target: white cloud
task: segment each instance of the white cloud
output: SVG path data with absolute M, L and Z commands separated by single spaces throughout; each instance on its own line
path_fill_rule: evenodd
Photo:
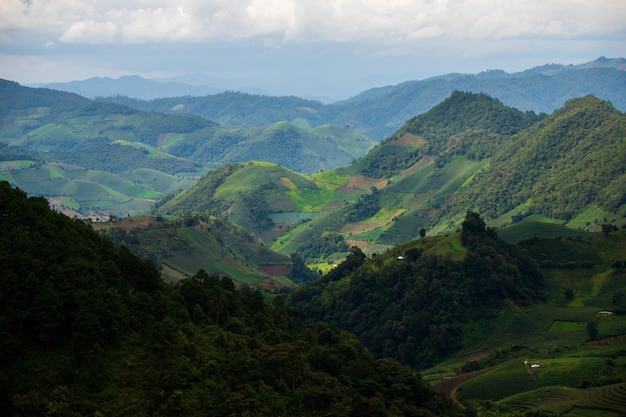
M 492 67 L 514 72 L 550 62 L 581 63 L 601 56 L 626 57 L 626 2 L 622 0 L 250 0 L 0 0 L 0 77 L 25 82 L 58 81 L 103 76 L 200 73 L 241 78 L 243 85 L 285 85 L 319 94 L 327 80 L 336 80 L 336 85 L 324 87 L 334 95 L 339 87 L 347 86 L 359 79 L 374 79 L 388 83 L 451 72 L 478 72 Z M 282 93 L 294 93 L 285 86 Z
M 78 43 L 114 43 L 199 42 L 224 41 L 255 38 L 272 38 L 284 42 L 309 41 L 354 41 L 381 40 L 387 43 L 400 43 L 410 40 L 443 37 L 453 39 L 497 39 L 548 36 L 574 37 L 593 36 L 606 33 L 623 35 L 626 30 L 626 3 L 621 0 L 407 0 L 147 0 L 1 0 L 0 5 L 0 31 L 22 30 L 47 33 L 53 42 Z

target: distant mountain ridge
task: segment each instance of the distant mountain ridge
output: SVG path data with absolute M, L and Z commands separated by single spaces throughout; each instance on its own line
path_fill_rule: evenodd
M 193 85 L 180 82 L 162 81 L 149 80 L 137 75 L 126 75 L 115 79 L 108 77 L 93 77 L 88 79 L 77 81 L 37 84 L 32 86 L 58 90 L 75 93 L 90 99 L 102 96 L 110 96 L 121 95 L 148 100 L 165 96 L 178 96 L 215 94 L 221 90 L 213 87 L 201 85 Z
M 601 58 L 579 65 L 548 64 L 516 73 L 507 73 L 501 70 L 489 70 L 476 74 L 466 74 L 452 73 L 421 80 L 408 81 L 395 85 L 372 88 L 349 99 L 329 104 L 292 97 L 281 97 L 232 92 L 226 96 L 222 93 L 207 96 L 162 98 L 146 101 L 117 97 L 102 98 L 106 101 L 118 102 L 141 110 L 169 113 L 193 113 L 220 123 L 253 126 L 285 120 L 304 124 L 312 127 L 328 123 L 340 126 L 347 126 L 377 140 L 386 138 L 402 126 L 406 120 L 425 112 L 444 100 L 454 91 L 485 93 L 518 110 L 550 113 L 564 105 L 567 100 L 591 94 L 603 100 L 608 100 L 619 110 L 626 111 L 626 58 Z

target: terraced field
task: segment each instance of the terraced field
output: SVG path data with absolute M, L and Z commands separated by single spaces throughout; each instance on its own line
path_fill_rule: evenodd
M 626 383 L 619 383 L 600 387 L 585 389 L 580 389 L 556 386 L 539 389 L 520 395 L 511 398 L 499 403 L 508 409 L 537 410 L 547 411 L 569 417 L 590 417 L 594 416 L 603 417 L 621 416 L 626 408 Z

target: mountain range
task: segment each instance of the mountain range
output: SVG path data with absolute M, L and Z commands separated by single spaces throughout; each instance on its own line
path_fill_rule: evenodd
M 577 229 L 599 230 L 601 224 L 608 222 L 623 224 L 626 205 L 626 116 L 606 102 L 592 96 L 572 100 L 551 115 L 540 116 L 511 108 L 484 94 L 455 92 L 449 98 L 425 113 L 412 118 L 401 129 L 349 166 L 305 177 L 274 164 L 246 163 L 224 166 L 207 174 L 188 190 L 158 205 L 155 212 L 163 215 L 184 212 L 218 216 L 240 225 L 263 240 L 275 250 L 285 254 L 296 252 L 304 245 L 323 245 L 328 234 L 338 236 L 370 253 L 416 238 L 424 228 L 430 236 L 459 229 L 467 209 L 481 214 L 490 226 L 499 227 L 525 221 L 555 222 Z M 339 255 L 331 247 L 307 262 L 322 263 Z
M 171 192 L 186 188 L 202 173 L 222 163 L 258 159 L 273 162 L 307 174 L 346 165 L 362 155 L 375 144 L 373 140 L 344 127 L 322 126 L 309 130 L 286 122 L 256 127 L 227 127 L 194 115 L 170 115 L 138 111 L 122 105 L 96 102 L 74 94 L 49 89 L 24 87 L 10 81 L 0 81 L 0 141 L 1 177 L 28 192 L 60 201 L 59 205 L 83 214 L 91 211 L 121 215 L 143 213 L 156 200 Z
M 231 89 L 206 96 L 200 88 L 193 94 L 180 94 L 176 97 L 164 90 L 160 90 L 158 84 L 152 85 L 155 97 L 149 100 L 139 100 L 126 85 L 125 79 L 120 81 L 120 87 L 113 90 L 104 89 L 99 95 L 103 100 L 116 102 L 145 111 L 154 111 L 166 113 L 192 113 L 222 124 L 242 126 L 259 126 L 286 120 L 301 126 L 315 127 L 326 124 L 349 127 L 373 139 L 381 140 L 391 135 L 413 116 L 423 113 L 442 101 L 456 90 L 487 94 L 498 99 L 504 104 L 519 110 L 550 113 L 564 105 L 567 100 L 589 94 L 610 102 L 618 109 L 626 112 L 626 101 L 623 92 L 626 87 L 626 60 L 622 58 L 606 58 L 602 57 L 588 63 L 577 65 L 562 65 L 550 64 L 515 73 L 509 73 L 499 70 L 491 70 L 475 74 L 465 74 L 453 73 L 421 80 L 408 81 L 395 85 L 372 88 L 348 99 L 329 104 L 293 97 L 273 97 L 244 90 Z M 53 85 L 55 89 L 64 89 L 63 85 Z M 78 91 L 67 86 L 68 91 Z
M 202 269 L 174 283 L 163 282 L 155 265 L 132 254 L 125 246 L 117 246 L 83 222 L 51 211 L 45 198 L 31 197 L 0 180 L 0 301 L 0 347 L 0 409 L 3 415 L 247 415 L 374 416 L 555 415 L 619 416 L 626 403 L 625 302 L 626 233 L 613 228 L 583 237 L 535 238 L 516 244 L 507 243 L 475 213 L 467 212 L 459 232 L 413 240 L 378 255 L 367 256 L 354 246 L 344 261 L 319 279 L 279 295 L 263 293 L 223 276 L 211 275 Z M 516 227 L 527 229 L 535 227 L 527 222 Z
M 365 91 L 349 100 L 328 105 L 295 97 L 274 97 L 235 92 L 227 92 L 199 97 L 162 98 L 145 101 L 119 96 L 105 100 L 121 102 L 123 106 L 102 103 L 54 90 L 26 88 L 10 82 L 2 82 L 3 111 L 0 121 L 3 178 L 31 193 L 48 196 L 69 213 L 82 215 L 93 212 L 101 216 L 110 213 L 118 215 L 139 214 L 163 196 L 189 187 L 203 173 L 222 163 L 258 160 L 277 163 L 300 173 L 310 174 L 347 166 L 365 154 L 375 143 L 393 134 L 404 122 L 442 102 L 455 90 L 485 90 L 504 104 L 525 111 L 549 111 L 568 99 L 592 93 L 598 98 L 608 100 L 618 109 L 625 110 L 622 93 L 625 88 L 624 59 L 600 58 L 584 65 L 547 65 L 515 74 L 491 71 L 475 75 L 453 74 Z M 128 76 L 123 85 L 140 85 L 143 81 Z M 517 107 L 508 103 L 524 97 L 535 100 L 535 104 L 517 100 Z

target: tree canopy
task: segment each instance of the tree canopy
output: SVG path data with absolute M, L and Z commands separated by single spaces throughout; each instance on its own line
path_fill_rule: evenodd
M 153 264 L 139 259 L 124 247 L 117 247 L 85 224 L 50 210 L 44 198 L 28 196 L 5 182 L 0 182 L 0 318 L 0 411 L 3 415 L 116 416 L 221 416 L 228 415 L 271 416 L 353 416 L 456 415 L 456 409 L 449 400 L 431 390 L 414 371 L 390 359 L 375 359 L 352 334 L 325 322 L 302 326 L 302 312 L 287 305 L 280 295 L 267 302 L 263 294 L 246 287 L 237 288 L 229 278 L 212 276 L 201 270 L 192 277 L 171 285 L 163 282 Z

